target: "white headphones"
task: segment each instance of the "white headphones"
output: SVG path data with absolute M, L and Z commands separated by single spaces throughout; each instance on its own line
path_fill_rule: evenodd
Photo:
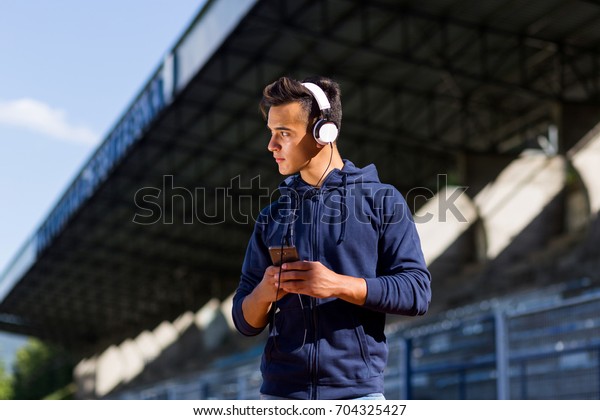
M 325 145 L 330 144 L 336 140 L 338 136 L 339 130 L 336 124 L 332 121 L 330 121 L 328 117 L 331 106 L 329 101 L 324 91 L 316 84 L 307 82 L 301 84 L 308 89 L 316 100 L 321 112 L 321 117 L 315 124 L 313 128 L 313 135 L 318 144 Z

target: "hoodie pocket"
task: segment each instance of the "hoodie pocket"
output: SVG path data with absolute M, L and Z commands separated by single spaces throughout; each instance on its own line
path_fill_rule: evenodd
M 288 353 L 292 353 L 299 350 L 306 344 L 307 334 L 306 313 L 305 315 L 306 308 L 303 304 L 299 295 L 287 295 L 278 302 L 275 313 L 272 319 L 272 323 L 269 335 L 269 342 L 272 344 L 271 355 L 275 352 Z
M 307 343 L 305 316 L 297 295 L 289 295 L 283 298 L 274 317 L 273 324 L 266 344 L 261 367 L 265 380 L 283 383 L 296 382 L 304 382 L 308 379 L 309 366 L 308 368 L 309 348 L 312 344 Z
M 319 343 L 319 358 L 318 367 L 320 382 L 324 384 L 338 385 L 359 380 L 369 379 L 376 375 L 372 365 L 368 342 L 363 326 L 359 323 L 355 313 L 335 307 L 336 311 L 327 311 L 327 315 L 322 313 L 321 318 L 327 318 L 328 323 L 322 322 Z
M 362 360 L 366 366 L 367 378 L 372 376 L 371 368 L 372 364 L 369 352 L 369 348 L 365 332 L 363 326 L 357 322 L 353 316 L 353 321 L 355 324 L 355 331 L 357 338 L 358 343 L 360 350 Z

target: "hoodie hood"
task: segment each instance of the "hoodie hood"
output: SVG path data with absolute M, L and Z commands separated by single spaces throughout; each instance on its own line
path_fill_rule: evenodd
M 322 184 L 321 188 L 316 188 L 302 180 L 300 174 L 293 175 L 288 177 L 280 184 L 279 188 L 282 195 L 289 194 L 289 190 L 293 189 L 301 196 L 311 190 L 325 190 L 338 188 L 345 185 L 360 183 L 378 183 L 380 182 L 375 165 L 371 164 L 363 168 L 358 168 L 351 161 L 344 159 L 344 165 L 342 169 L 334 169 L 326 176 Z
M 357 184 L 381 183 L 380 182 L 375 164 L 371 164 L 363 168 L 358 168 L 351 161 L 344 159 L 344 165 L 342 169 L 334 169 L 326 176 L 320 188 L 317 188 L 307 183 L 301 178 L 300 174 L 293 175 L 288 177 L 278 186 L 282 197 L 279 201 L 284 203 L 288 217 L 286 222 L 287 226 L 284 232 L 283 242 L 289 245 L 294 243 L 294 220 L 301 200 L 305 199 L 309 199 L 318 194 L 327 194 L 332 192 L 338 190 L 341 197 L 339 201 L 339 208 L 341 216 L 341 230 L 337 242 L 338 246 L 345 240 L 347 219 L 347 193 L 348 187 Z

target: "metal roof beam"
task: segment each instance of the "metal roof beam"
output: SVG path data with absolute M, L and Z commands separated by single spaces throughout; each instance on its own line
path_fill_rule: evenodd
M 383 13 L 399 13 L 404 17 L 398 20 L 390 19 L 387 29 L 391 30 L 399 25 L 407 25 L 420 29 L 419 38 L 398 43 L 399 48 L 393 48 L 377 45 L 377 38 L 371 35 L 359 42 L 345 38 L 338 33 L 331 32 L 326 35 L 311 27 L 302 26 L 292 19 L 286 20 L 281 30 L 302 34 L 316 42 L 326 41 L 341 45 L 353 51 L 360 51 L 387 59 L 394 59 L 418 67 L 423 67 L 442 72 L 448 72 L 456 76 L 481 83 L 493 85 L 545 100 L 566 100 L 566 88 L 577 84 L 586 95 L 581 101 L 591 100 L 597 96 L 597 92 L 587 89 L 586 81 L 576 77 L 572 69 L 576 62 L 591 58 L 598 58 L 599 52 L 590 49 L 573 46 L 569 46 L 563 50 L 569 60 L 561 60 L 557 63 L 554 54 L 545 61 L 547 67 L 555 74 L 563 73 L 567 75 L 570 86 L 562 86 L 561 90 L 541 90 L 537 85 L 538 79 L 527 78 L 514 81 L 513 74 L 503 74 L 498 70 L 509 58 L 518 62 L 531 56 L 531 51 L 559 51 L 561 43 L 529 36 L 515 34 L 489 27 L 480 26 L 449 16 L 439 17 L 408 9 L 404 9 L 373 1 L 368 6 L 378 9 Z M 437 36 L 432 36 L 428 28 L 418 27 L 424 23 L 436 24 L 436 33 L 442 33 L 445 25 L 453 26 L 455 30 L 472 32 L 475 41 L 462 51 L 457 51 L 452 60 L 444 60 L 443 53 L 436 56 L 418 54 L 419 50 L 430 44 L 432 50 L 440 52 L 445 50 L 443 43 Z M 470 64 L 454 65 L 469 52 L 478 56 L 481 51 L 487 51 L 478 69 Z M 481 44 L 486 36 L 500 39 L 493 49 L 489 44 Z M 267 16 L 257 16 L 269 27 L 278 22 Z M 598 78 L 598 73 L 587 76 L 593 79 Z M 520 67 L 527 66 L 521 62 Z

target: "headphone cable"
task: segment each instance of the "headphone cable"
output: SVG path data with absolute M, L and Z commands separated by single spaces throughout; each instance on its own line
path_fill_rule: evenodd
M 331 148 L 330 151 L 330 156 L 328 164 L 325 170 L 314 187 L 316 188 L 320 188 L 319 185 L 327 173 L 330 166 L 331 166 L 333 155 L 333 143 L 329 143 Z
M 275 322 L 275 318 L 277 313 L 279 295 L 281 283 L 281 279 L 283 260 L 283 251 L 284 247 L 282 242 L 280 251 L 279 272 L 276 294 L 275 295 L 275 301 L 273 302 L 272 317 L 272 326 L 274 331 L 273 338 L 273 343 L 276 350 L 280 352 L 277 342 L 278 335 L 279 333 L 276 326 Z M 306 342 L 307 334 L 307 326 L 305 314 L 305 308 L 300 294 L 297 294 L 297 298 L 298 297 L 304 325 L 304 330 L 302 343 L 299 349 L 295 349 L 294 351 L 302 350 Z

